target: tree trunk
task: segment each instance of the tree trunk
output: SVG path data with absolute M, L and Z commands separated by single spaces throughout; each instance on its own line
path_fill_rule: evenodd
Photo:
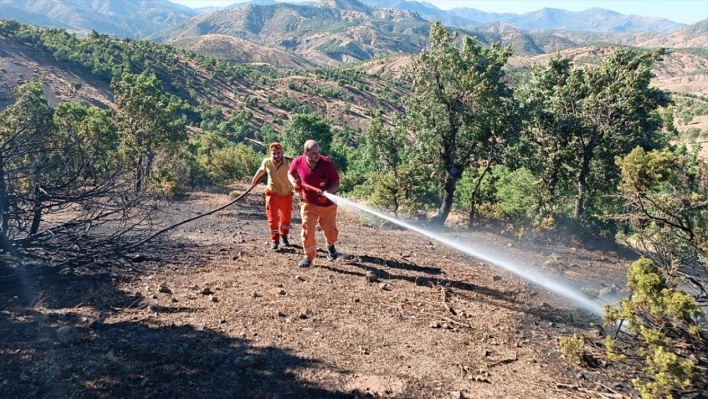
M 578 178 L 578 189 L 574 212 L 574 216 L 576 219 L 580 219 L 584 216 L 585 210 L 585 199 L 587 188 L 587 177 L 590 172 L 590 163 L 593 151 L 591 148 L 584 150 L 582 165 Z
M 39 184 L 35 184 L 34 196 L 33 201 L 33 217 L 29 233 L 30 237 L 35 235 L 39 228 L 41 220 L 42 200 L 43 195 L 40 189 Z
M 154 161 L 154 154 L 151 149 L 150 145 L 147 146 L 145 157 L 145 166 L 144 177 L 146 181 L 147 182 L 151 174 L 153 161 Z
M 476 208 L 477 194 L 481 185 L 481 183 L 489 170 L 493 162 L 488 161 L 481 175 L 477 181 L 473 190 L 471 194 L 471 208 L 469 214 L 468 229 L 472 229 L 475 220 L 476 212 Z
M 142 182 L 143 178 L 143 157 L 144 156 L 140 155 L 137 162 L 136 168 L 135 193 L 139 193 L 143 187 Z
M 2 151 L 0 151 L 0 249 L 10 250 L 10 244 L 7 236 L 9 223 L 9 213 L 10 203 L 5 182 L 4 166 L 4 159 Z
M 444 195 L 442 203 L 437 214 L 431 221 L 436 224 L 443 226 L 451 210 L 453 199 L 455 189 L 458 178 L 448 171 L 446 174 L 444 185 Z

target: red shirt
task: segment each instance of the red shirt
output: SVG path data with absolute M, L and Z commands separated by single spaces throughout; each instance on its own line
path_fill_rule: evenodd
M 306 155 L 300 155 L 292 161 L 289 171 L 293 176 L 299 176 L 303 184 L 302 194 L 305 201 L 312 205 L 325 206 L 329 206 L 334 204 L 328 199 L 323 203 L 320 202 L 317 190 L 326 190 L 333 184 L 339 182 L 339 176 L 334 162 L 324 156 L 320 156 L 320 159 L 313 170 L 308 166 Z M 316 188 L 316 190 L 309 189 L 306 185 Z

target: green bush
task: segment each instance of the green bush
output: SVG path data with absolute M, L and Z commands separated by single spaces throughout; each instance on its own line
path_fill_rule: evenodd
M 536 180 L 530 171 L 524 168 L 511 171 L 505 166 L 499 166 L 493 169 L 495 192 L 495 202 L 493 205 L 493 216 L 498 220 L 516 222 L 530 222 L 533 218 L 537 195 Z
M 605 306 L 605 325 L 614 329 L 622 322 L 626 322 L 628 331 L 637 339 L 637 354 L 644 363 L 643 375 L 632 380 L 634 386 L 641 394 L 643 398 L 657 398 L 672 397 L 672 392 L 684 390 L 703 378 L 704 370 L 693 362 L 690 356 L 678 355 L 686 345 L 685 339 L 696 339 L 698 343 L 705 340 L 694 320 L 702 312 L 693 297 L 668 285 L 667 281 L 659 267 L 651 259 L 641 258 L 630 266 L 627 285 L 630 291 L 630 298 L 621 300 L 618 307 Z M 616 355 L 615 339 L 607 338 L 605 343 L 608 354 L 608 359 L 617 361 L 623 358 Z

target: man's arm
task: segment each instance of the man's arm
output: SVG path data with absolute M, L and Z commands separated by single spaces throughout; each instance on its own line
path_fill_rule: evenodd
M 260 179 L 266 172 L 265 163 L 266 161 L 264 160 L 261 165 L 261 166 L 257 171 L 252 180 L 252 187 L 255 187 Z
M 338 182 L 332 183 L 325 191 L 330 194 L 336 194 L 340 187 L 340 185 L 339 180 Z

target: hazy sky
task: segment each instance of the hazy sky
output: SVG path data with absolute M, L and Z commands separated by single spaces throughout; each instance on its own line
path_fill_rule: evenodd
M 637 15 L 661 17 L 676 22 L 691 24 L 708 18 L 708 0 L 594 0 L 590 1 L 580 0 L 490 0 L 486 1 L 464 0 L 427 0 L 442 10 L 459 7 L 468 7 L 488 12 L 505 13 L 522 13 L 534 11 L 544 8 L 556 8 L 571 11 L 580 11 L 595 7 L 613 10 L 628 15 Z M 240 2 L 239 0 L 169 0 L 175 3 L 186 5 L 193 8 L 212 6 L 225 6 Z

